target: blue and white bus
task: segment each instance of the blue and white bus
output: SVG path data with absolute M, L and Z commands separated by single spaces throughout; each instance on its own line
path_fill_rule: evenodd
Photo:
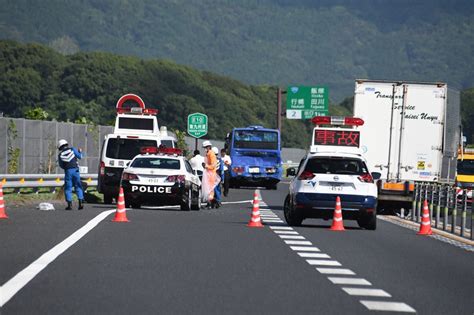
M 282 173 L 281 148 L 280 131 L 275 129 L 268 129 L 261 126 L 247 126 L 249 127 L 235 128 L 228 135 L 226 139 L 226 147 L 229 152 L 232 162 L 230 170 L 230 187 L 237 188 L 241 186 L 263 186 L 269 189 L 276 189 L 278 183 L 281 179 Z

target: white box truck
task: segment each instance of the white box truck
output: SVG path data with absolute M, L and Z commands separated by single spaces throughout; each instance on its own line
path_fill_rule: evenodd
M 382 177 L 378 182 L 379 196 L 378 211 L 390 212 L 405 209 L 411 209 L 411 204 L 415 182 L 453 182 L 456 174 L 456 161 L 461 129 L 460 116 L 460 92 L 448 88 L 446 83 L 403 82 L 398 81 L 356 80 L 355 84 L 354 105 L 354 116 L 362 118 L 365 123 L 359 128 L 361 135 L 360 146 L 363 151 L 371 170 L 382 172 Z

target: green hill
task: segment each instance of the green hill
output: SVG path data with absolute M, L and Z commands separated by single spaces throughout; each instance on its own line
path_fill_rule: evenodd
M 186 130 L 187 115 L 194 112 L 203 112 L 209 116 L 209 138 L 222 139 L 234 127 L 256 124 L 275 128 L 276 104 L 276 87 L 268 86 L 249 86 L 232 79 L 162 60 L 143 60 L 136 57 L 119 56 L 108 53 L 80 53 L 64 56 L 45 46 L 34 44 L 25 45 L 9 41 L 0 41 L 0 109 L 6 116 L 23 117 L 30 110 L 39 106 L 49 114 L 48 119 L 56 119 L 62 121 L 81 121 L 99 124 L 112 124 L 115 117 L 115 104 L 119 97 L 126 93 L 136 93 L 143 98 L 148 107 L 159 109 L 160 123 L 174 129 Z M 308 122 L 283 119 L 283 141 L 285 146 L 296 147 L 308 147 L 311 127 Z M 329 111 L 335 115 L 349 112 L 347 108 L 331 105 Z
M 446 81 L 450 86 L 460 89 L 474 87 L 474 3 L 470 0 L 418 0 L 414 1 L 362 0 L 202 0 L 198 1 L 176 0 L 46 0 L 42 1 L 24 0 L 0 0 L 0 38 L 47 44 L 64 54 L 79 51 L 103 51 L 146 58 L 165 58 L 181 64 L 231 77 L 249 84 L 292 85 L 328 85 L 332 99 L 337 102 L 352 94 L 354 78 L 401 80 Z

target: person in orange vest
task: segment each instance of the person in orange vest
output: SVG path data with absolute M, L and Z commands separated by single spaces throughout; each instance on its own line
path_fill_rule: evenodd
M 215 202 L 214 189 L 217 184 L 220 180 L 216 172 L 217 163 L 217 159 L 215 154 L 212 150 L 212 143 L 207 140 L 203 142 L 203 147 L 205 148 L 206 152 L 205 162 L 203 164 L 204 170 L 202 180 L 202 189 L 203 201 L 207 202 L 206 208 L 210 208 L 215 206 Z

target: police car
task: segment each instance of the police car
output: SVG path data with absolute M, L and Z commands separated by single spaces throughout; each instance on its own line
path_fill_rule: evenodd
M 311 120 L 318 126 L 314 128 L 312 144 L 310 151 L 300 164 L 296 171 L 290 172 L 295 176 L 291 181 L 288 194 L 284 203 L 284 214 L 288 225 L 299 226 L 305 218 L 314 218 L 331 219 L 335 208 L 336 196 L 340 197 L 344 220 L 357 220 L 359 226 L 371 230 L 376 230 L 377 187 L 373 180 L 380 178 L 380 173 L 370 173 L 359 146 L 360 133 L 356 130 L 357 126 L 362 125 L 364 121 L 360 118 L 344 117 L 318 116 Z
M 199 210 L 201 207 L 201 183 L 196 173 L 192 168 L 190 164 L 182 155 L 181 150 L 172 148 L 143 147 L 139 155 L 135 156 L 125 169 L 122 174 L 121 184 L 124 191 L 125 200 L 128 207 L 139 208 L 143 205 L 159 206 L 166 205 L 180 205 L 181 210 Z

